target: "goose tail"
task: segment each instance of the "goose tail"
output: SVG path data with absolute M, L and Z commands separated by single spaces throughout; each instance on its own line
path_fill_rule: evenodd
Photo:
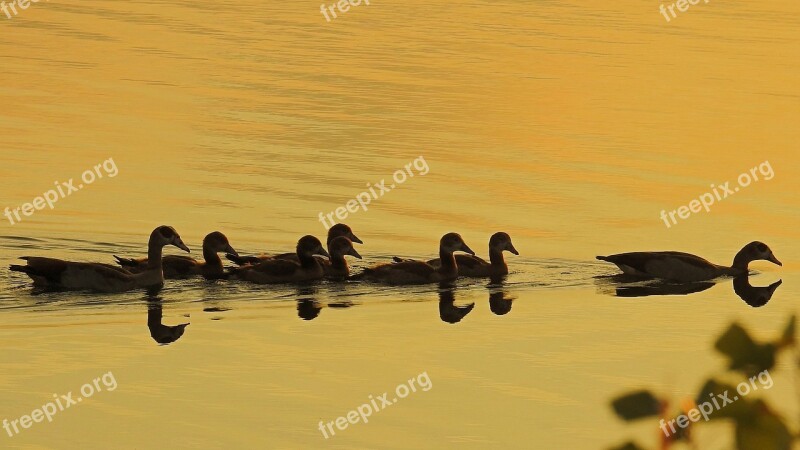
M 131 258 L 122 258 L 116 255 L 112 255 L 116 260 L 117 264 L 123 267 L 134 267 L 138 266 L 138 262 L 135 260 Z
M 230 253 L 226 253 L 225 255 L 227 259 L 237 264 L 237 265 L 256 264 L 260 263 L 262 261 L 258 257 L 252 256 L 243 256 L 237 255 Z

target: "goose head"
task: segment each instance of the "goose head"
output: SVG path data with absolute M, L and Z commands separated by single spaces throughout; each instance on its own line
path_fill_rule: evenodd
M 190 249 L 186 246 L 175 229 L 172 227 L 164 225 L 157 228 L 153 231 L 150 237 L 150 244 L 162 247 L 169 245 L 173 245 L 180 249 L 190 253 Z
M 306 235 L 299 240 L 297 246 L 297 250 L 298 256 L 300 255 L 309 256 L 318 255 L 330 258 L 330 256 L 326 250 L 323 247 L 320 241 L 315 237 L 310 235 Z
M 515 248 L 512 242 L 510 237 L 507 233 L 503 232 L 497 232 L 491 236 L 489 243 L 490 250 L 494 250 L 499 253 L 503 251 L 508 251 L 515 255 L 519 255 L 519 252 Z
M 328 232 L 328 241 L 329 245 L 336 237 L 342 236 L 348 238 L 352 242 L 362 244 L 364 243 L 355 235 L 350 227 L 346 225 L 341 223 L 337 223 L 330 228 Z
M 332 240 L 330 244 L 330 253 L 332 258 L 339 257 L 343 257 L 344 255 L 348 255 L 353 256 L 359 259 L 362 259 L 361 255 L 356 251 L 352 244 L 351 240 L 344 236 L 339 236 Z
M 216 231 L 208 234 L 203 241 L 203 247 L 208 248 L 215 253 L 224 253 L 239 256 L 235 249 L 230 244 L 226 236 L 222 232 Z
M 734 260 L 734 267 L 739 267 L 746 268 L 750 262 L 758 260 L 764 260 L 769 261 L 777 265 L 782 266 L 782 264 L 774 255 L 771 249 L 765 244 L 759 241 L 755 241 L 748 244 L 739 251 Z
M 470 254 L 474 256 L 475 252 L 470 249 L 459 234 L 451 232 L 446 234 L 441 238 L 440 243 L 440 250 L 452 255 L 453 252 L 460 251 Z

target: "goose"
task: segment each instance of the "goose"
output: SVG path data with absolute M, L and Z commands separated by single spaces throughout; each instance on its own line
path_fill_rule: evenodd
M 145 271 L 135 274 L 109 264 L 76 262 L 44 257 L 25 257 L 19 258 L 27 261 L 27 265 L 10 265 L 11 270 L 27 274 L 33 281 L 34 286 L 70 290 L 87 290 L 97 292 L 122 292 L 142 288 L 150 288 L 163 286 L 164 280 L 162 265 L 162 251 L 164 246 L 173 245 L 189 253 L 189 248 L 184 244 L 176 230 L 169 226 L 160 226 L 151 233 L 148 246 L 148 265 Z
M 438 268 L 422 261 L 407 260 L 395 263 L 382 264 L 365 270 L 354 278 L 396 285 L 435 283 L 454 280 L 458 275 L 458 267 L 453 253 L 457 251 L 465 252 L 474 255 L 473 251 L 469 248 L 458 233 L 447 233 L 440 239 L 440 259 L 442 263 Z
M 626 274 L 647 278 L 654 278 L 684 282 L 706 281 L 723 276 L 738 276 L 747 274 L 750 262 L 757 260 L 767 260 L 782 267 L 782 264 L 774 255 L 771 249 L 762 242 L 754 241 L 743 247 L 736 255 L 731 267 L 714 264 L 698 256 L 685 253 L 671 251 L 661 252 L 641 252 L 625 253 L 606 256 L 597 256 L 598 260 L 614 263 Z
M 163 257 L 162 264 L 165 279 L 184 279 L 196 276 L 202 276 L 207 279 L 219 279 L 225 277 L 224 267 L 218 253 L 227 253 L 233 255 L 238 255 L 229 242 L 226 236 L 218 230 L 207 235 L 203 241 L 203 251 L 204 261 L 198 261 L 188 256 L 182 255 L 168 255 Z M 148 258 L 139 259 L 123 258 L 114 255 L 117 263 L 125 269 L 133 273 L 140 273 L 148 269 Z
M 519 255 L 513 244 L 509 235 L 504 232 L 497 232 L 490 237 L 489 244 L 489 255 L 490 263 L 477 256 L 462 254 L 455 255 L 459 276 L 484 278 L 489 277 L 500 277 L 508 274 L 508 267 L 504 260 L 503 251 L 508 251 L 515 255 Z M 441 266 L 441 259 L 437 258 L 426 262 L 435 267 Z M 397 262 L 402 262 L 403 259 L 396 257 L 392 259 Z
M 278 259 L 299 261 L 296 252 L 274 255 L 242 256 L 231 254 L 226 254 L 226 258 L 240 265 L 250 264 L 254 265 L 267 260 Z M 333 240 L 338 237 L 346 237 L 352 242 L 362 244 L 364 243 L 355 235 L 350 227 L 344 224 L 339 223 L 331 227 L 328 231 L 327 239 L 326 243 L 328 247 L 328 251 L 330 251 L 330 245 Z M 320 263 L 325 265 L 330 264 L 330 261 L 321 257 L 316 258 Z
M 324 270 L 314 255 L 330 256 L 316 237 L 308 235 L 301 238 L 298 242 L 296 249 L 299 262 L 280 259 L 268 259 L 257 264 L 241 266 L 232 270 L 230 274 L 231 278 L 263 284 L 301 282 L 317 280 L 324 276 Z
M 328 245 L 330 257 L 330 263 L 322 266 L 326 277 L 339 280 L 348 278 L 349 274 L 349 267 L 345 258 L 345 255 L 353 256 L 359 259 L 362 259 L 361 255 L 356 251 L 351 240 L 344 236 L 339 236 L 332 240 Z

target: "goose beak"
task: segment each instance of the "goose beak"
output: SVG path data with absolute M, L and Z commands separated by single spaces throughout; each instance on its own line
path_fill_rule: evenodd
M 363 241 L 361 240 L 351 232 L 349 236 L 348 237 L 352 242 L 360 244 L 363 244 Z
M 515 255 L 519 255 L 519 253 L 515 248 L 511 242 L 509 242 L 506 249 L 510 252 Z
M 353 248 L 350 248 L 348 254 L 355 257 L 359 259 L 363 259 L 361 255 Z
M 328 252 L 324 249 L 320 247 L 314 253 L 314 254 L 319 255 L 326 257 L 330 259 L 330 256 Z
M 240 255 L 235 250 L 229 243 L 224 251 L 224 253 L 233 255 L 234 256 L 238 257 Z
M 470 249 L 467 245 L 466 243 L 462 242 L 462 246 L 461 246 L 460 250 L 473 256 L 475 255 L 475 252 Z
M 187 253 L 191 253 L 190 250 L 184 243 L 180 238 L 176 238 L 174 242 L 172 244 L 178 248 L 187 252 Z
M 772 254 L 771 253 L 767 260 L 779 266 L 782 266 L 782 263 Z

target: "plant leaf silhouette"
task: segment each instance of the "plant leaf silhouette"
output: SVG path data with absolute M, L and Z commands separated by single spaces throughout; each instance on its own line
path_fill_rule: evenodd
M 612 406 L 617 415 L 626 421 L 630 421 L 642 418 L 656 416 L 660 413 L 661 407 L 661 401 L 648 391 L 638 391 L 621 396 L 612 402 Z

